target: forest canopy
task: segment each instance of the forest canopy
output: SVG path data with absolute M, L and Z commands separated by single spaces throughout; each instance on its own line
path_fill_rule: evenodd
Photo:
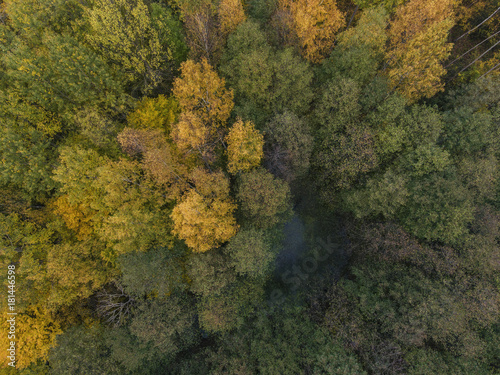
M 3 0 L 0 5 L 0 230 L 1 295 L 0 374 L 123 375 L 381 374 L 440 375 L 500 374 L 500 16 L 500 0 Z

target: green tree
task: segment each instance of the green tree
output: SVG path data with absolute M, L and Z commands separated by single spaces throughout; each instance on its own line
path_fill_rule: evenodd
M 275 112 L 281 112 L 289 110 L 298 115 L 303 115 L 309 108 L 313 95 L 311 87 L 313 76 L 310 66 L 293 53 L 292 49 L 287 49 L 275 52 L 267 42 L 264 33 L 260 29 L 258 24 L 251 21 L 245 21 L 230 36 L 228 40 L 228 46 L 222 58 L 220 70 L 227 79 L 228 84 L 234 88 L 236 105 L 235 111 L 241 118 L 253 120 L 259 127 Z
M 2 44 L 3 54 L 2 62 L 5 66 L 8 83 L 8 89 L 4 94 L 6 102 L 2 110 L 10 116 L 19 115 L 33 126 L 50 136 L 61 130 L 61 120 L 72 120 L 75 110 L 91 103 L 96 106 L 105 106 L 116 109 L 122 109 L 129 99 L 123 94 L 123 89 L 119 74 L 110 70 L 101 57 L 87 47 L 83 45 L 75 38 L 68 35 L 60 35 L 45 31 L 39 44 L 34 48 L 23 41 L 15 38 L 8 44 Z
M 387 12 L 381 7 L 364 10 L 359 20 L 355 27 L 352 27 L 339 34 L 337 45 L 328 58 L 322 60 L 321 73 L 330 79 L 337 80 L 343 78 L 350 78 L 360 83 L 366 83 L 375 76 L 383 59 L 386 40 Z
M 95 198 L 98 210 L 103 214 L 107 214 L 99 229 L 99 236 L 108 243 L 108 254 L 103 256 L 112 261 L 117 255 L 133 251 L 145 251 L 151 248 L 161 246 L 169 246 L 173 239 L 170 233 L 172 225 L 170 219 L 170 210 L 165 207 L 166 199 L 161 192 L 152 188 L 150 181 L 143 176 L 141 169 L 137 162 L 122 159 L 118 161 L 110 163 L 97 169 L 98 177 L 93 185 L 102 194 Z
M 291 197 L 289 187 L 284 181 L 274 177 L 263 168 L 258 168 L 241 175 L 239 179 L 237 197 L 240 204 L 239 207 L 244 218 L 257 227 L 264 229 L 269 228 L 275 225 L 286 222 L 290 218 L 292 210 L 291 203 Z
M 429 176 L 412 181 L 409 185 L 410 198 L 405 208 L 400 214 L 400 218 L 409 231 L 418 237 L 428 240 L 440 240 L 446 243 L 454 243 L 467 233 L 467 225 L 472 221 L 474 209 L 469 193 L 459 180 L 437 174 L 430 174 Z
M 1 241 L 2 251 L 0 254 L 0 258 L 2 265 L 6 269 L 9 264 L 16 264 L 16 289 L 25 291 L 21 298 L 16 299 L 16 310 L 23 311 L 35 305 L 44 303 L 45 299 L 50 292 L 50 282 L 47 276 L 47 269 L 46 267 L 47 257 L 53 246 L 54 238 L 54 232 L 50 229 L 44 228 L 37 224 L 23 219 L 17 214 L 10 214 L 8 215 L 0 214 L 0 226 L 2 233 Z M 3 287 L 7 288 L 7 271 L 1 277 Z M 6 299 L 0 303 L 3 312 L 7 310 L 7 301 Z
M 133 85 L 132 91 L 139 89 L 147 93 L 159 85 L 168 77 L 174 53 L 172 52 L 173 48 L 182 49 L 182 44 L 179 39 L 179 32 L 174 29 L 179 26 L 172 18 L 172 14 L 167 10 L 162 10 L 161 6 L 155 4 L 151 6 L 153 12 L 149 10 L 142 0 L 120 0 L 113 3 L 98 0 L 93 3 L 92 8 L 85 8 L 84 17 L 91 29 L 86 37 L 89 44 L 103 55 L 110 62 L 117 65 L 126 75 L 127 81 Z M 182 52 L 176 51 L 177 56 L 182 55 Z
M 45 201 L 55 189 L 57 185 L 51 177 L 52 169 L 55 162 L 55 153 L 49 139 L 39 131 L 30 127 L 22 121 L 16 126 L 13 122 L 7 121 L 0 131 L 0 185 L 20 191 L 22 195 L 31 200 L 36 201 Z
M 187 275 L 190 280 L 190 290 L 197 295 L 202 296 L 207 296 L 220 294 L 223 289 L 236 281 L 235 273 L 227 259 L 218 249 L 200 254 L 194 254 L 187 260 Z
M 196 330 L 195 323 L 195 311 L 193 307 L 193 303 L 185 295 L 184 298 L 173 295 L 165 300 L 161 300 L 157 299 L 140 304 L 137 308 L 133 318 L 130 324 L 130 332 L 142 342 L 150 344 L 148 356 L 151 357 L 171 356 L 176 354 L 182 350 L 194 345 L 199 341 L 199 331 Z
M 279 114 L 272 118 L 265 126 L 263 131 L 266 137 L 265 154 L 265 162 L 266 166 L 273 174 L 290 183 L 305 176 L 309 168 L 314 139 L 309 124 L 292 113 L 286 111 L 282 114 Z
M 234 236 L 224 250 L 231 257 L 231 262 L 238 274 L 256 277 L 264 276 L 272 269 L 272 265 L 275 255 L 272 250 L 270 241 L 265 232 L 255 229 L 243 229 Z
M 143 253 L 137 252 L 133 252 L 121 255 L 118 259 L 119 266 L 122 274 L 122 282 L 126 292 L 134 296 L 139 297 L 148 295 L 157 296 L 157 298 L 164 298 L 177 291 L 186 288 L 183 268 L 184 266 L 181 258 L 181 254 L 178 249 L 156 248 Z
M 110 357 L 110 348 L 107 346 L 103 336 L 104 328 L 97 325 L 90 328 L 79 326 L 71 327 L 62 334 L 57 337 L 57 345 L 50 351 L 49 361 L 52 373 L 61 375 L 70 373 L 77 374 L 101 375 L 108 374 L 112 375 L 117 374 L 123 374 L 125 370 L 122 365 Z

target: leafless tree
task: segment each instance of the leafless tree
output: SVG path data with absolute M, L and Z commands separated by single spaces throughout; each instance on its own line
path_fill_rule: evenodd
M 99 292 L 96 295 L 98 302 L 96 312 L 107 323 L 115 327 L 123 324 L 130 314 L 136 302 L 134 298 L 127 294 L 126 294 L 121 285 L 114 283 L 104 288 Z

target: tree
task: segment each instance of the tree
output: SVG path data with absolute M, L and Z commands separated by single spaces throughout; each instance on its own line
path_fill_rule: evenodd
M 196 63 L 190 59 L 181 65 L 181 76 L 177 78 L 174 82 L 173 94 L 178 101 L 183 112 L 192 112 L 199 116 L 202 121 L 210 127 L 211 132 L 215 132 L 219 126 L 223 126 L 229 117 L 233 106 L 233 91 L 225 89 L 225 82 L 224 78 L 220 78 L 205 58 L 200 63 Z
M 238 274 L 243 275 L 247 275 L 253 277 L 260 277 L 264 276 L 270 271 L 275 255 L 272 251 L 270 242 L 265 233 L 261 230 L 250 228 L 248 229 L 243 229 L 236 234 L 230 241 L 225 250 L 231 259 L 231 262 Z
M 316 63 L 320 62 L 326 55 L 328 55 L 333 47 L 335 33 L 344 25 L 344 14 L 338 10 L 335 0 L 281 0 L 279 5 L 283 8 L 288 9 L 291 14 L 292 27 L 298 38 L 302 55 L 311 62 Z
M 446 42 L 448 33 L 453 25 L 452 14 L 452 0 L 439 2 L 424 0 L 412 0 L 399 8 L 390 28 L 389 37 L 391 47 L 386 56 L 390 67 L 388 75 L 393 86 L 399 89 L 402 94 L 413 102 L 423 96 L 428 98 L 442 89 L 441 76 L 445 74 L 445 70 L 439 63 L 449 56 L 452 45 Z
M 407 203 L 409 194 L 407 186 L 408 181 L 403 175 L 396 173 L 389 168 L 382 176 L 378 176 L 369 180 L 363 188 L 347 192 L 344 203 L 349 210 L 353 212 L 356 217 L 361 218 L 372 215 L 375 216 L 380 214 L 387 219 L 393 218 L 402 207 Z
M 151 301 L 147 301 L 139 305 L 130 324 L 130 332 L 145 344 L 151 344 L 148 355 L 153 357 L 153 352 L 155 357 L 166 356 L 171 356 L 196 344 L 199 339 L 199 333 L 195 327 L 195 312 L 193 304 L 186 296 L 182 297 L 172 295 L 168 299 L 164 300 L 155 299 Z
M 196 60 L 200 59 L 205 59 L 211 64 L 216 64 L 220 56 L 221 50 L 224 44 L 224 38 L 219 27 L 219 23 L 216 6 L 211 0 L 206 0 L 199 2 L 193 2 L 189 1 L 180 1 L 180 5 L 185 21 L 185 28 L 187 36 L 187 42 L 190 48 L 190 58 Z
M 236 123 L 231 128 L 226 138 L 228 159 L 228 169 L 230 173 L 235 173 L 248 170 L 259 165 L 263 154 L 264 136 L 257 130 L 256 130 L 252 122 L 244 122 L 239 118 Z
M 168 67 L 173 57 L 172 48 L 169 42 L 169 34 L 159 33 L 161 29 L 170 26 L 163 23 L 164 19 L 153 20 L 149 10 L 142 0 L 121 0 L 111 3 L 101 0 L 97 0 L 91 8 L 85 8 L 84 16 L 90 27 L 90 31 L 86 37 L 90 45 L 108 59 L 111 63 L 116 64 L 125 72 L 129 83 L 137 83 L 139 88 L 147 93 L 157 86 L 164 80 L 166 75 L 165 66 Z
M 266 135 L 265 158 L 265 164 L 269 171 L 278 177 L 290 183 L 306 175 L 310 165 L 310 158 L 313 146 L 313 139 L 309 124 L 292 113 L 286 111 L 282 114 L 278 114 L 268 122 L 264 128 L 264 134 Z
M 250 111 L 254 109 L 253 106 L 268 106 L 265 100 L 269 97 L 269 93 L 272 82 L 273 70 L 271 60 L 271 48 L 267 42 L 264 34 L 257 23 L 248 20 L 243 23 L 229 36 L 226 50 L 223 55 L 220 70 L 227 79 L 229 86 L 234 88 L 236 95 L 237 113 L 244 118 L 249 117 L 244 115 L 247 111 L 238 107 L 246 107 L 253 104 Z
M 110 348 L 106 343 L 104 337 L 103 327 L 97 325 L 87 328 L 84 326 L 73 326 L 57 337 L 57 345 L 50 352 L 49 361 L 51 368 L 51 372 L 57 375 L 69 374 L 67 373 L 82 375 L 86 374 L 91 375 L 103 375 L 107 374 L 114 375 L 123 374 L 125 370 L 122 364 L 110 357 Z
M 154 98 L 143 97 L 137 104 L 133 112 L 129 113 L 127 119 L 130 126 L 135 129 L 159 129 L 163 131 L 168 135 L 171 127 L 176 121 L 179 113 L 179 106 L 175 98 L 171 96 L 167 98 L 163 95 L 159 95 L 158 97 Z
M 359 84 L 351 79 L 342 79 L 338 82 L 332 81 L 327 83 L 316 106 L 314 113 L 314 120 L 319 126 L 321 135 L 324 137 L 330 136 L 334 132 L 342 131 L 355 122 L 361 113 L 361 107 L 359 102 L 361 91 Z
M 142 157 L 141 162 L 142 167 L 148 175 L 166 194 L 169 199 L 177 199 L 187 187 L 186 177 L 188 173 L 189 167 L 186 162 L 181 163 L 181 154 L 171 142 L 168 142 L 162 130 L 154 130 L 125 128 L 118 136 L 118 140 L 123 150 L 129 155 L 133 157 Z
M 351 78 L 361 84 L 366 83 L 375 76 L 383 59 L 387 36 L 386 31 L 388 15 L 384 8 L 380 7 L 365 9 L 355 27 L 349 28 L 338 35 L 338 42 L 329 57 L 323 60 L 321 66 L 322 73 L 328 77 L 323 79 L 338 80 L 344 78 Z
M 238 26 L 240 24 L 244 22 L 246 18 L 244 11 L 242 2 L 239 0 L 221 0 L 219 5 L 218 12 L 221 33 L 224 35 L 228 35 L 232 33 Z
M 34 201 L 45 201 L 48 197 L 55 189 L 57 185 L 51 177 L 51 171 L 54 161 L 54 156 L 49 139 L 39 131 L 28 126 L 22 122 L 17 126 L 12 123 L 7 121 L 0 131 L 0 185 L 18 190 L 23 195 L 27 198 Z
M 187 262 L 187 275 L 190 281 L 190 291 L 200 297 L 221 294 L 225 289 L 236 281 L 236 277 L 235 272 L 227 258 L 223 253 L 218 250 L 216 250 L 190 256 Z
M 439 174 L 435 173 L 423 178 L 412 181 L 409 186 L 410 196 L 409 203 L 400 214 L 400 219 L 408 230 L 417 237 L 429 240 L 440 240 L 446 243 L 453 244 L 460 240 L 463 235 L 467 233 L 467 225 L 472 221 L 474 209 L 469 193 L 458 179 L 444 177 Z
M 301 374 L 305 368 L 314 368 L 319 361 L 317 360 L 318 354 L 329 349 L 328 343 L 329 339 L 309 318 L 302 308 L 289 303 L 280 310 L 270 314 L 257 314 L 238 329 L 225 335 L 218 343 L 218 351 L 207 357 L 214 373 L 229 374 L 234 373 L 251 374 L 259 373 L 272 375 L 285 374 Z
M 112 71 L 102 58 L 86 46 L 81 44 L 77 39 L 68 35 L 60 35 L 49 32 L 45 32 L 40 42 L 34 48 L 23 41 L 14 38 L 10 44 L 2 44 L 3 58 L 8 79 L 8 89 L 5 94 L 6 105 L 2 110 L 14 118 L 19 114 L 21 118 L 47 135 L 52 136 L 61 130 L 61 120 L 72 120 L 77 109 L 90 104 L 99 107 L 105 106 L 115 109 L 119 109 L 126 105 L 129 99 L 123 92 L 120 74 Z
M 23 290 L 22 298 L 16 298 L 16 312 L 27 310 L 33 306 L 43 304 L 49 293 L 51 288 L 50 281 L 47 276 L 46 262 L 48 254 L 54 244 L 54 233 L 51 229 L 45 228 L 33 222 L 27 220 L 23 220 L 18 214 L 13 213 L 8 215 L 0 214 L 0 227 L 2 235 L 0 238 L 0 244 L 2 248 L 0 255 L 0 260 L 2 265 L 6 270 L 8 265 L 16 264 L 16 290 Z M 6 288 L 8 284 L 8 273 L 6 271 L 1 277 L 2 282 L 2 286 Z M 0 309 L 7 311 L 7 299 L 3 299 L 0 303 Z
M 192 188 L 185 193 L 174 208 L 171 215 L 173 222 L 173 233 L 185 241 L 187 245 L 197 252 L 203 252 L 214 248 L 227 241 L 236 234 L 238 226 L 233 215 L 236 207 L 229 195 L 229 182 L 222 172 L 208 173 L 195 171 L 194 176 L 195 188 Z
M 449 154 L 447 151 L 442 149 L 436 145 L 431 143 L 432 144 L 417 146 L 414 151 L 408 153 L 403 157 L 401 158 L 400 165 L 402 169 L 404 169 L 407 174 L 414 177 L 424 176 L 434 172 L 443 172 L 450 165 Z
M 190 47 L 190 58 L 197 60 L 201 58 L 207 59 L 212 65 L 216 65 L 219 61 L 222 50 L 226 42 L 228 35 L 233 32 L 240 23 L 244 22 L 246 17 L 241 0 L 223 0 L 219 1 L 207 0 L 199 1 L 179 0 L 180 6 L 184 17 L 188 43 Z
M 266 36 L 257 23 L 251 21 L 247 21 L 242 24 L 229 36 L 227 48 L 223 55 L 220 69 L 227 79 L 228 85 L 234 88 L 236 104 L 235 110 L 236 114 L 245 119 L 250 119 L 260 128 L 274 112 L 281 112 L 288 110 L 301 116 L 306 113 L 313 97 L 311 86 L 313 75 L 310 65 L 295 55 L 291 49 L 287 49 L 280 51 L 274 51 L 266 40 Z
M 76 113 L 73 120 L 75 125 L 78 127 L 80 134 L 87 138 L 96 146 L 102 149 L 117 151 L 117 145 L 116 138 L 118 131 L 118 124 L 110 118 L 109 114 L 102 111 L 94 107 L 84 107 Z
M 116 274 L 103 260 L 101 256 L 104 246 L 94 239 L 80 242 L 72 243 L 68 242 L 63 244 L 53 246 L 50 250 L 47 257 L 47 277 L 50 281 L 51 285 L 50 293 L 45 302 L 50 306 L 55 307 L 63 305 L 70 305 L 81 299 L 87 298 L 100 288 Z
M 358 6 L 364 9 L 374 7 L 378 5 L 384 6 L 388 11 L 390 11 L 398 6 L 399 6 L 405 2 L 404 0 L 353 0 L 354 3 Z
M 109 250 L 107 255 L 101 255 L 109 261 L 113 261 L 117 255 L 133 251 L 145 251 L 156 246 L 169 246 L 173 238 L 170 234 L 171 222 L 169 216 L 171 211 L 164 207 L 167 198 L 160 191 L 153 189 L 149 180 L 144 177 L 138 162 L 122 159 L 97 168 L 98 177 L 93 185 L 102 193 L 96 200 L 97 209 L 101 212 L 107 214 L 102 223 L 99 232 L 99 236 L 108 243 Z
M 274 177 L 263 168 L 258 168 L 245 173 L 240 176 L 238 185 L 237 198 L 240 204 L 240 208 L 243 215 L 251 224 L 263 229 L 269 228 L 280 223 L 284 223 L 290 218 L 292 210 L 291 205 L 291 197 L 289 187 L 284 181 Z
M 352 125 L 343 133 L 334 133 L 323 140 L 318 151 L 315 156 L 315 167 L 317 182 L 322 190 L 323 199 L 331 204 L 333 203 L 332 193 L 336 190 L 350 188 L 364 174 L 375 168 L 378 163 L 372 131 L 366 127 Z
M 16 368 L 23 369 L 27 367 L 38 360 L 46 361 L 51 348 L 55 346 L 56 340 L 56 336 L 62 333 L 60 325 L 53 315 L 39 306 L 31 306 L 30 308 L 15 316 L 16 325 L 16 329 L 15 333 L 16 337 Z M 2 348 L 8 349 L 7 342 L 7 334 L 2 339 Z M 12 317 L 4 313 L 2 317 L 5 322 Z M 6 355 L 1 361 L 6 361 Z
M 204 296 L 197 305 L 200 323 L 201 328 L 210 333 L 227 333 L 236 328 L 240 327 L 257 307 L 262 305 L 264 295 L 263 282 L 259 279 L 239 279 L 235 282 L 228 285 L 218 293 L 211 295 Z
M 185 288 L 184 265 L 181 257 L 182 253 L 178 249 L 156 248 L 143 253 L 137 252 L 133 252 L 121 255 L 118 259 L 118 263 L 122 274 L 122 283 L 127 293 L 139 298 L 145 296 L 154 296 L 157 298 L 166 298 L 172 294 Z
M 207 151 L 212 149 L 208 146 L 211 136 L 210 128 L 202 122 L 201 118 L 196 114 L 192 112 L 183 112 L 180 116 L 179 121 L 173 126 L 172 133 L 172 138 L 180 150 L 196 150 L 202 155 L 207 155 Z
M 388 75 L 394 87 L 397 87 L 402 94 L 406 96 L 409 100 L 413 101 L 423 96 L 428 98 L 432 96 L 437 92 L 443 90 L 443 85 L 439 80 L 446 72 L 440 63 L 448 57 L 452 48 L 451 44 L 445 42 L 449 31 L 453 25 L 452 20 L 446 20 L 442 22 L 430 27 L 426 32 L 419 35 L 410 40 L 402 47 L 395 50 L 391 56 L 391 69 L 389 70 Z
M 69 204 L 68 195 L 62 195 L 51 202 L 53 213 L 62 218 L 66 227 L 74 232 L 78 240 L 84 240 L 90 238 L 94 233 L 94 223 L 92 218 L 95 213 L 89 206 L 84 203 Z

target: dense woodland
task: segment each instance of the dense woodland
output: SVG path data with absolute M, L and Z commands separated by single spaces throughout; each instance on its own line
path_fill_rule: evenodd
M 7 295 L 7 265 L 16 265 L 17 369 L 10 367 L 5 355 L 9 340 L 2 329 L 1 374 L 107 375 L 118 374 L 232 375 L 359 374 L 463 375 L 500 374 L 500 48 L 500 0 L 2 0 L 0 8 L 0 251 L 2 296 Z M 305 246 L 296 254 L 289 255 L 290 235 L 301 236 Z M 0 300 L 3 320 L 7 321 L 7 297 Z M 300 232 L 289 223 L 300 223 Z

